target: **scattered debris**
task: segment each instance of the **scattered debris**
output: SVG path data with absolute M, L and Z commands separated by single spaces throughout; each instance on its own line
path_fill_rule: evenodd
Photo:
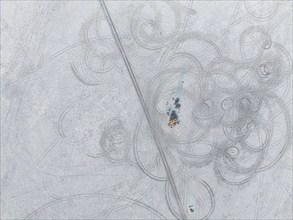
M 168 124 L 171 128 L 180 123 L 179 116 L 179 115 L 181 104 L 179 103 L 180 99 L 177 97 L 176 99 L 172 98 L 172 100 L 175 102 L 171 104 L 173 105 L 168 109 L 167 114 L 167 115 L 171 117 L 169 117 L 169 122 Z M 167 102 L 167 106 L 169 103 L 170 102 Z
M 192 209 L 193 205 L 190 205 L 189 208 L 190 212 L 192 212 L 193 214 L 194 210 L 193 207 Z

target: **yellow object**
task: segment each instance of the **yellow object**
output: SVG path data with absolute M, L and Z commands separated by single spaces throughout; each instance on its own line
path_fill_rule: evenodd
M 168 125 L 172 127 L 176 125 L 176 123 L 177 123 L 175 119 L 172 119 L 171 121 L 170 119 Z

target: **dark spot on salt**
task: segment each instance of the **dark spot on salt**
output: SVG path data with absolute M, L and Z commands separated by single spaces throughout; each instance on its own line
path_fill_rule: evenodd
M 179 98 L 176 98 L 175 100 L 175 104 L 174 102 L 175 106 L 179 101 Z
M 178 119 L 178 115 L 177 115 L 176 111 L 173 110 L 171 113 L 170 118 L 170 120 L 177 120 Z

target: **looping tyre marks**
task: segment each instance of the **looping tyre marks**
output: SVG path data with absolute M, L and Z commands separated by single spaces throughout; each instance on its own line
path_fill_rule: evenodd
M 199 179 L 184 176 L 176 180 L 180 190 L 180 195 L 183 202 L 184 211 L 186 212 L 187 219 L 208 219 L 214 211 L 215 205 L 215 201 L 214 194 L 208 183 Z M 174 201 L 174 197 L 170 188 L 170 187 L 167 181 L 166 186 L 166 199 L 169 207 L 173 214 L 178 218 L 180 218 L 177 208 Z
M 258 219 L 284 219 L 290 215 L 291 201 L 290 181 L 292 141 L 292 81 L 292 5 L 286 1 L 144 1 L 101 1 L 80 1 L 59 3 L 8 1 L 1 2 L 1 36 L 1 70 L 4 70 L 1 108 L 4 134 L 1 161 L 4 173 L 1 177 L 1 219 L 120 219 L 235 219 L 244 217 Z
M 212 40 L 208 39 L 197 33 L 182 34 L 179 39 L 178 52 L 165 57 L 160 64 L 160 70 L 154 78 L 149 82 L 148 96 L 148 104 L 150 111 L 156 122 L 156 132 L 160 134 L 164 143 L 168 143 L 169 149 L 178 154 L 184 167 L 171 168 L 176 180 L 184 175 L 186 166 L 199 168 L 213 164 L 215 176 L 221 181 L 229 185 L 242 185 L 252 180 L 255 176 L 276 164 L 283 156 L 291 140 L 290 130 L 291 122 L 290 115 L 286 105 L 279 96 L 289 94 L 279 88 L 288 83 L 289 78 L 292 73 L 292 60 L 286 49 L 274 41 L 265 29 L 259 26 L 254 26 L 246 29 L 241 33 L 239 43 L 242 60 L 238 61 L 226 58 Z M 166 105 L 178 96 L 178 84 L 184 74 L 184 81 L 180 99 L 181 109 L 179 113 L 180 124 L 170 128 L 167 122 L 169 116 L 166 112 Z M 203 211 L 200 206 L 197 211 L 193 206 L 186 206 L 185 196 L 180 193 L 180 198 L 183 202 L 185 213 L 188 218 L 204 219 L 209 217 L 213 211 L 215 203 L 212 190 L 205 182 L 204 185 L 211 196 L 211 203 L 210 210 Z M 214 50 L 213 58 L 209 58 L 209 62 L 202 63 L 200 55 L 188 50 L 183 50 L 190 40 L 195 44 Z M 135 152 L 139 152 L 141 146 L 150 146 L 147 141 L 147 137 L 142 134 L 141 122 L 139 122 L 134 141 Z M 136 158 L 142 170 L 153 179 L 160 180 L 166 180 L 153 174 L 158 168 L 143 165 L 142 153 L 136 153 Z M 170 209 L 176 217 L 180 218 L 176 210 L 167 181 L 166 186 L 166 197 Z M 216 142 L 212 132 L 220 133 L 222 137 Z M 198 211 L 200 216 L 191 216 Z M 148 159 L 148 164 L 156 162 Z M 143 137 L 146 143 L 141 145 Z M 279 129 L 283 131 L 280 138 Z M 179 192 L 183 186 L 178 186 Z
M 128 133 L 125 128 L 122 121 L 118 118 L 113 118 L 108 121 L 105 129 L 102 135 L 100 143 L 102 147 L 105 156 L 110 160 L 114 162 L 121 162 L 125 160 L 128 155 L 127 156 L 129 149 L 129 140 Z
M 177 30 L 182 29 L 182 15 L 180 9 L 180 5 L 175 2 L 158 2 L 156 3 L 146 3 L 142 4 L 136 8 L 132 20 L 131 25 L 131 29 L 132 35 L 134 39 L 141 47 L 152 50 L 160 49 L 175 41 L 177 36 L 181 32 Z M 171 21 L 169 16 L 167 17 L 163 14 L 168 13 L 168 9 L 172 12 L 168 15 L 173 14 Z M 168 18 L 168 20 L 165 19 Z
M 85 133 L 80 134 L 65 128 L 65 122 L 70 114 L 84 112 L 93 107 L 79 106 L 75 103 L 67 108 L 60 116 L 58 124 L 58 131 L 61 138 L 67 143 L 77 146 L 94 142 L 92 149 L 82 148 L 83 153 L 92 158 L 105 158 L 107 162 L 118 165 L 129 160 L 131 151 L 134 157 L 133 167 L 138 168 L 147 176 L 156 181 L 165 182 L 165 199 L 172 214 L 179 219 L 208 219 L 214 212 L 216 205 L 216 197 L 209 182 L 187 175 L 186 169 L 195 168 L 212 167 L 215 177 L 225 184 L 237 186 L 245 184 L 280 161 L 291 142 L 291 120 L 288 108 L 282 98 L 289 93 L 280 89 L 284 84 L 288 84 L 289 78 L 292 73 L 292 59 L 288 51 L 271 37 L 268 30 L 261 25 L 248 27 L 239 34 L 239 48 L 240 60 L 228 58 L 222 48 L 210 37 L 197 31 L 186 31 L 184 18 L 180 4 L 173 2 L 154 2 L 141 4 L 132 11 L 129 36 L 119 37 L 104 1 L 100 1 L 105 14 L 99 13 L 84 23 L 80 32 L 81 53 L 74 57 L 70 65 L 77 80 L 88 86 L 97 86 L 103 84 L 116 84 L 122 81 L 125 77 L 120 70 L 120 62 L 124 61 L 142 105 L 146 118 L 141 117 L 136 127 L 132 143 L 128 128 L 117 115 L 102 123 L 104 127 L 84 129 Z M 129 51 L 135 53 L 138 47 L 161 59 L 155 76 L 149 79 L 145 101 L 121 41 L 131 39 L 126 46 Z M 262 13 L 255 11 L 251 2 L 245 2 L 245 9 L 256 20 L 267 21 L 277 13 L 279 5 L 275 2 L 269 3 L 267 10 Z M 111 201 L 112 196 L 99 194 L 97 195 L 79 195 L 75 197 L 67 197 L 43 207 L 27 217 L 32 217 L 57 204 L 65 203 L 69 200 L 102 197 Z M 164 218 L 161 214 L 139 201 L 122 197 L 115 197 L 122 209 L 137 205 L 160 218 Z M 74 127 L 82 121 L 83 116 L 78 116 L 74 122 L 69 120 L 67 127 Z M 115 212 L 106 207 L 102 213 L 103 217 L 112 217 Z M 107 22 L 110 28 L 102 35 L 103 22 Z M 178 121 L 170 126 L 171 114 Z M 171 16 L 166 20 L 166 12 Z M 283 130 L 280 138 L 279 130 Z
M 106 28 L 106 34 L 105 31 L 105 27 L 107 24 L 100 11 L 97 16 L 94 16 L 84 23 L 80 31 L 81 50 L 79 55 L 76 56 L 71 63 L 71 66 L 73 73 L 78 80 L 84 84 L 90 86 L 95 86 L 103 84 L 115 84 L 123 80 L 123 76 L 119 68 L 115 68 L 119 60 L 119 54 L 110 32 Z

